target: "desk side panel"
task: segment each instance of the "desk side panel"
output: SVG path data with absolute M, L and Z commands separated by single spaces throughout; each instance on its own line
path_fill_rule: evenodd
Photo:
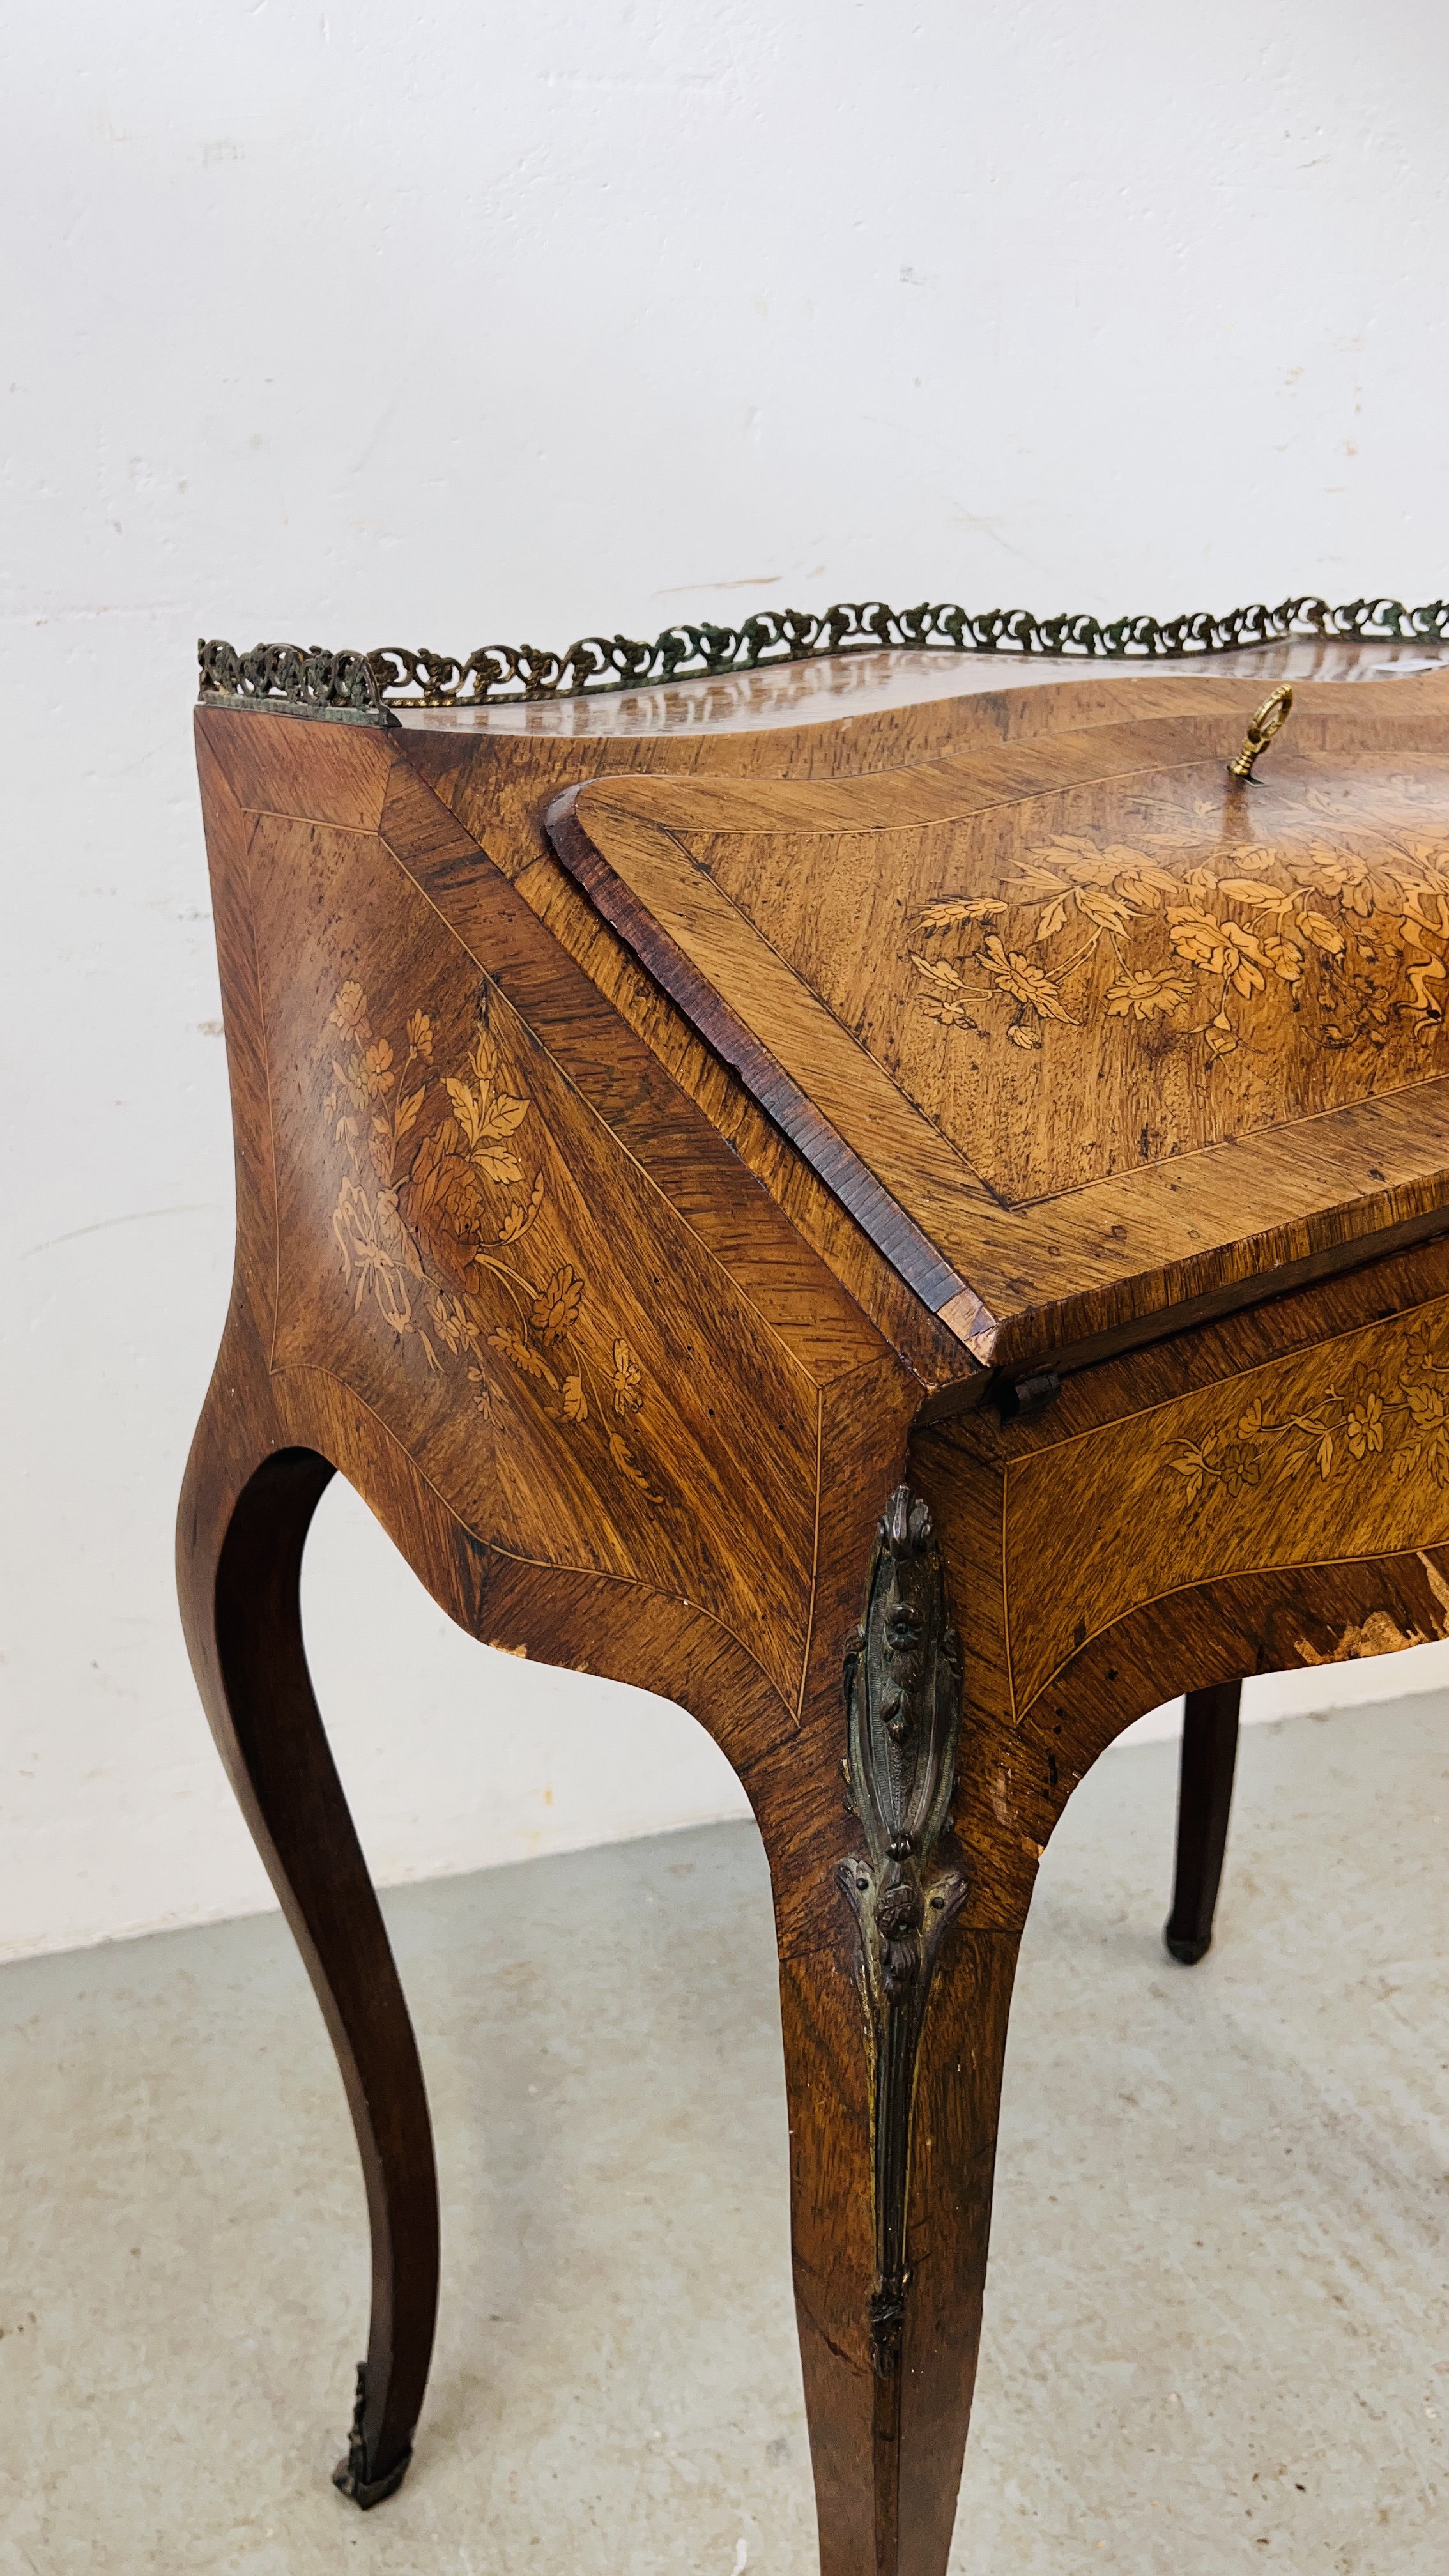
M 329 729 L 262 717 L 209 718 L 228 729 L 226 900 L 235 919 L 229 1006 L 246 1026 L 236 1116 L 246 1169 L 275 1174 L 276 1223 L 260 1187 L 243 1257 L 254 1303 L 276 1311 L 262 1339 L 280 1413 L 317 1412 L 301 1381 L 328 1381 L 383 1432 L 459 1525 L 498 1556 L 558 1578 L 647 1590 L 741 1645 L 789 1712 L 798 1710 L 815 1587 L 822 1389 L 834 1375 L 885 1372 L 880 1401 L 901 1432 L 921 1390 L 828 1273 L 790 1236 L 795 1265 L 781 1288 L 768 1229 L 786 1232 L 777 1207 L 724 1148 L 741 1204 L 692 1225 L 679 1203 L 704 1187 L 677 1154 L 672 1197 L 617 1131 L 629 1112 L 604 1081 L 602 1110 L 539 1032 L 546 989 L 505 991 L 490 966 L 482 911 L 464 939 L 414 873 L 376 829 L 276 809 L 268 745 L 285 741 L 287 804 L 306 805 L 306 740 L 326 738 L 325 807 L 335 755 Z M 762 1214 L 763 1251 L 749 1241 L 747 1198 Z

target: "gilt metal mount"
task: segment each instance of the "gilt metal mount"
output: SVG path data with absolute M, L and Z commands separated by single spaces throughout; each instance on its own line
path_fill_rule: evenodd
M 902 1485 L 893 1493 L 876 1535 L 863 1622 L 845 1641 L 849 1804 L 865 1829 L 866 1853 L 840 1864 L 839 1878 L 858 1925 L 860 1978 L 873 2064 L 874 2279 L 869 2310 L 872 2363 L 878 2380 L 898 2377 L 908 2288 L 907 2231 L 912 2113 L 916 2063 L 938 1950 L 966 1895 L 959 1869 L 935 1865 L 954 1790 L 961 1715 L 961 1662 L 958 1638 L 947 1618 L 942 1564 L 927 1506 Z
M 355 2403 L 346 2456 L 338 2463 L 333 2473 L 332 2483 L 341 2493 L 366 2511 L 391 2497 L 402 2484 L 412 2457 L 411 2444 L 387 2473 L 375 2480 L 369 2476 L 364 2420 L 367 2400 L 367 2377 L 366 2362 L 357 2365 Z
M 789 610 L 760 611 L 736 627 L 680 623 L 648 642 L 617 635 L 581 637 L 561 652 L 528 645 L 482 647 L 463 659 L 425 649 L 390 647 L 338 652 L 283 644 L 260 645 L 245 654 L 221 640 L 200 643 L 201 702 L 276 708 L 358 723 L 387 724 L 392 706 L 441 707 L 574 698 L 882 648 L 981 654 L 1134 660 L 1214 654 L 1302 638 L 1441 642 L 1449 639 L 1449 601 L 1410 608 L 1390 599 L 1360 599 L 1337 607 L 1307 597 L 1219 613 L 1197 612 L 1163 621 L 1144 614 L 1102 621 L 1084 612 L 1041 617 L 1024 610 L 969 612 L 952 604 L 926 604 L 898 611 L 880 602 L 836 604 L 821 614 Z

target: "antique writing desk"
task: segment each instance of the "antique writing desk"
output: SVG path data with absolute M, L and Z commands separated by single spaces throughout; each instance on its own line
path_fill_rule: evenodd
M 342 2489 L 368 2506 L 401 2483 L 427 2372 L 438 2278 L 435 2188 L 426 2099 L 401 1989 L 307 1679 L 297 1604 L 308 1520 L 334 1468 L 354 1483 L 439 1602 L 478 1638 L 666 1693 L 706 1725 L 748 1788 L 773 1873 L 789 2110 L 797 2308 L 826 2576 L 942 2576 L 949 2545 L 978 2341 L 1002 2061 L 1014 1962 L 1039 1860 L 1070 1791 L 1123 1725 L 1179 1689 L 1191 1692 L 1172 1949 L 1202 1955 L 1222 1854 L 1241 1675 L 1401 1647 L 1449 1629 L 1448 670 L 1435 662 L 1446 614 L 1307 605 L 1239 627 L 1251 649 L 1187 656 L 1221 629 L 1054 632 L 857 612 L 547 658 L 205 654 L 197 729 L 236 1122 L 238 1243 L 233 1302 L 181 1505 L 180 1583 L 193 1659 L 218 1741 L 316 1985 L 349 2090 L 372 2214 L 374 2310 Z M 1227 770 L 1269 681 L 1290 679 L 1297 706 L 1250 780 Z M 734 667 L 648 685 L 672 656 Z

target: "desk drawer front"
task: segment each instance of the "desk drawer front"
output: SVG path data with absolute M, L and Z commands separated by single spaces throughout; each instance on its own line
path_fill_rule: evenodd
M 1440 1298 L 1011 1462 L 1005 1475 L 1005 1558 L 1013 1698 L 1022 1711 L 1079 1648 L 1131 1612 L 1165 1596 L 1224 1576 L 1429 1548 L 1449 1543 L 1449 1298 Z M 1449 1630 L 1449 1589 L 1432 1568 L 1429 1577 L 1440 1634 Z M 1375 1650 L 1368 1637 L 1344 1641 L 1344 1654 Z M 1383 1646 L 1422 1641 L 1396 1632 Z

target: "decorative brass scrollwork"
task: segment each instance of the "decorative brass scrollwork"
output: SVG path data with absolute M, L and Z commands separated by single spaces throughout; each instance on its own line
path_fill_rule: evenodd
M 247 709 L 254 707 L 385 729 L 397 726 L 398 720 L 383 703 L 384 687 L 375 655 L 280 644 L 260 645 L 244 655 L 224 641 L 199 639 L 200 703 Z
M 875 2272 L 869 2310 L 872 2362 L 877 2379 L 898 2377 L 908 2284 L 907 2227 L 914 2072 L 940 1942 L 964 1901 L 967 1886 L 960 1870 L 932 1866 L 953 1795 L 961 1713 L 961 1663 L 958 1639 L 947 1618 L 942 1566 L 927 1506 L 902 1485 L 893 1493 L 876 1535 L 863 1622 L 845 1641 L 849 1803 L 865 1828 L 867 1852 L 840 1865 L 839 1878 L 859 1927 L 861 1984 L 873 2061 L 873 2108 Z
M 387 723 L 389 705 L 441 706 L 540 701 L 645 687 L 881 648 L 1119 660 L 1178 658 L 1249 649 L 1295 637 L 1449 641 L 1449 601 L 1434 601 L 1411 609 L 1393 599 L 1361 599 L 1338 606 L 1310 597 L 1167 619 L 1139 615 L 1101 621 L 1087 612 L 1041 617 L 1025 610 L 970 612 L 947 602 L 896 610 L 881 602 L 840 603 L 821 613 L 771 609 L 751 615 L 738 628 L 679 622 L 649 642 L 620 635 L 580 637 L 562 652 L 531 646 L 485 646 L 462 658 L 425 649 L 386 647 L 338 653 L 289 645 L 263 645 L 244 655 L 220 640 L 199 645 L 202 701 L 279 706 L 359 723 Z

